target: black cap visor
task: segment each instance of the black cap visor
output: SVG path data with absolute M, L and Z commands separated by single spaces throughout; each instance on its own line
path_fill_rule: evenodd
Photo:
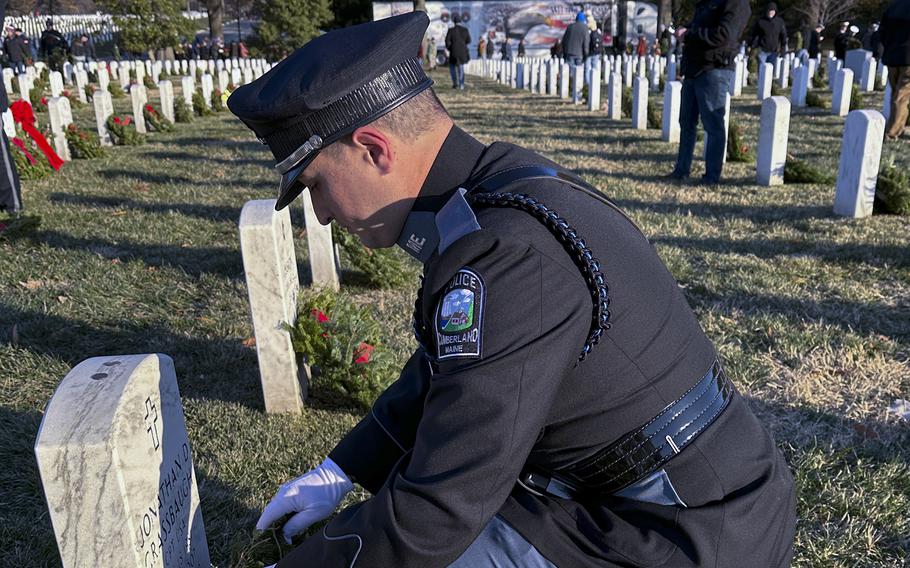
M 280 210 L 292 203 L 306 188 L 298 179 L 300 175 L 304 170 L 315 158 L 319 152 L 315 151 L 305 157 L 298 165 L 294 166 L 282 175 L 279 188 L 279 197 L 276 203 L 275 210 Z

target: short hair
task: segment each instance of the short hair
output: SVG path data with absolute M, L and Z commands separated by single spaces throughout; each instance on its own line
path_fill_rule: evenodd
M 396 108 L 371 122 L 370 125 L 390 133 L 400 138 L 407 139 L 418 138 L 441 120 L 449 119 L 448 113 L 431 87 L 427 88 Z M 353 133 L 341 138 L 338 142 L 347 142 L 351 140 Z M 324 151 L 333 148 L 336 144 L 329 144 Z

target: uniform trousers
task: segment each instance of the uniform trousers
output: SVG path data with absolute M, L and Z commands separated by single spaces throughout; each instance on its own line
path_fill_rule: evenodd
M 447 568 L 557 568 L 552 563 L 542 556 L 540 552 L 499 516 L 494 516 L 475 540 L 455 562 Z

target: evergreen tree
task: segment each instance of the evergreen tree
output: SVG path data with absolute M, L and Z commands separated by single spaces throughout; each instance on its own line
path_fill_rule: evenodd
M 300 47 L 321 32 L 332 20 L 331 0 L 257 0 L 257 8 L 261 16 L 261 23 L 256 28 L 261 49 L 272 58 L 279 58 Z
M 181 14 L 185 4 L 182 0 L 98 0 L 98 5 L 113 15 L 115 24 L 120 28 L 120 45 L 127 51 L 136 53 L 176 46 L 181 36 L 192 34 L 192 23 Z

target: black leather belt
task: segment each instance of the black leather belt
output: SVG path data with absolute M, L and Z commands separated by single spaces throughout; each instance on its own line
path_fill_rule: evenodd
M 560 497 L 575 499 L 610 495 L 652 474 L 685 448 L 717 418 L 727 406 L 733 392 L 732 383 L 727 379 L 718 361 L 701 379 L 678 399 L 664 408 L 659 414 L 642 426 L 625 434 L 615 442 L 583 460 L 551 472 L 530 468 L 522 472 L 518 482 L 533 491 L 544 492 Z

